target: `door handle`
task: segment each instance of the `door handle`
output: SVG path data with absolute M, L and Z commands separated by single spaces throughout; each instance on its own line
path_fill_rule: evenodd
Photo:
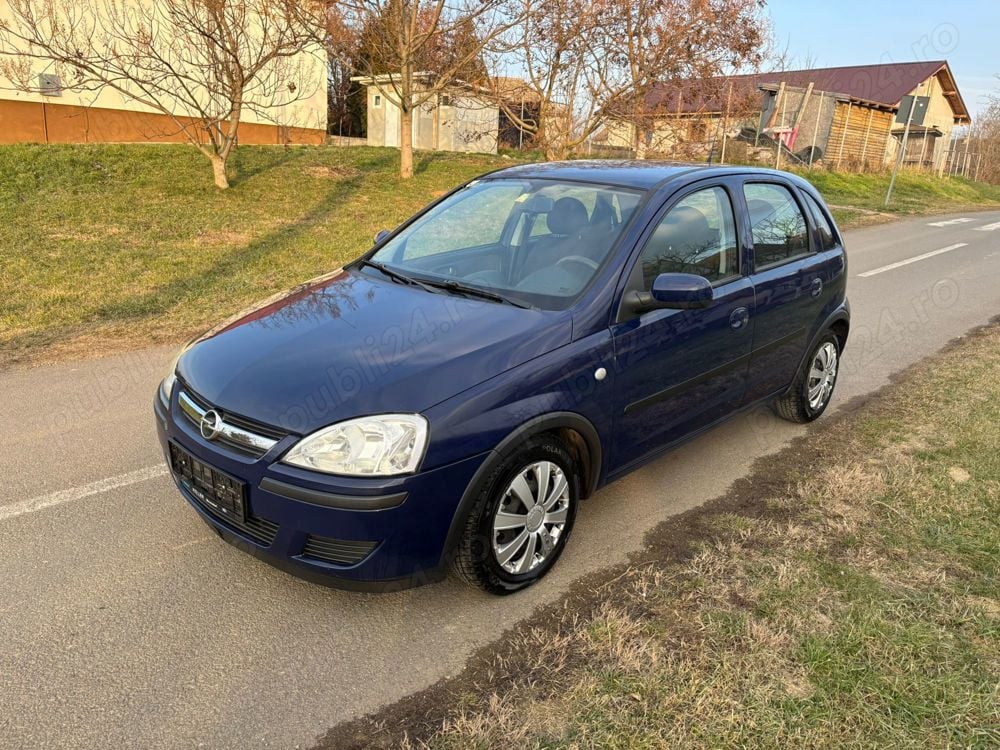
M 738 330 L 744 327 L 749 322 L 749 310 L 745 307 L 739 307 L 732 311 L 730 318 L 730 325 L 734 330 Z
M 813 279 L 811 286 L 811 296 L 817 297 L 821 294 L 823 287 L 823 283 L 821 279 L 817 277 L 818 278 Z

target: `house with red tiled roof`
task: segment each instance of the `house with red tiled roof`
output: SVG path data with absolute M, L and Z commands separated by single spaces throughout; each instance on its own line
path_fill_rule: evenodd
M 970 123 L 970 116 L 947 61 L 935 61 L 792 70 L 666 83 L 656 86 L 645 98 L 645 113 L 640 143 L 647 151 L 689 158 L 716 150 L 721 140 L 736 139 L 755 144 L 780 142 L 791 160 L 876 168 L 897 158 L 905 125 L 894 122 L 906 95 L 927 96 L 930 101 L 923 124 L 911 126 L 904 162 L 942 172 L 953 127 Z M 631 148 L 635 143 L 635 129 L 629 124 L 610 125 L 605 136 L 608 144 Z

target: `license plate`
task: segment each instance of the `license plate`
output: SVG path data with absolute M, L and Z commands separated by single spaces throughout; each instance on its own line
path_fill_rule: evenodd
M 221 517 L 241 522 L 245 521 L 246 511 L 246 498 L 245 483 L 209 466 L 172 442 L 169 444 L 171 468 L 175 476 L 185 489 L 203 505 Z

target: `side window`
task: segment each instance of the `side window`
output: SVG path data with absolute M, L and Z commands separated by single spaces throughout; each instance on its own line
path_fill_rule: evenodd
M 713 282 L 740 275 L 739 252 L 736 237 L 734 215 L 731 201 L 726 191 L 718 186 L 693 193 L 683 199 L 665 215 L 640 255 L 639 262 L 642 268 L 644 289 L 648 291 L 657 275 L 663 273 L 687 273 L 702 276 Z
M 750 215 L 756 263 L 758 268 L 782 262 L 810 251 L 806 220 L 789 190 L 781 185 L 761 183 L 750 183 L 743 187 Z
M 819 250 L 823 251 L 832 249 L 838 246 L 838 241 L 826 214 L 815 199 L 810 195 L 803 193 L 806 202 L 811 212 L 818 230 L 820 239 L 820 246 Z

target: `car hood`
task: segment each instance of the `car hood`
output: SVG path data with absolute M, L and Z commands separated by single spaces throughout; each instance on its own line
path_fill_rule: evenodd
M 303 435 L 343 419 L 377 413 L 418 413 L 458 393 L 570 341 L 572 325 L 569 313 L 531 310 L 444 293 L 435 293 L 350 270 L 342 270 L 311 282 L 235 317 L 202 336 L 180 359 L 177 373 L 190 389 L 221 410 Z

